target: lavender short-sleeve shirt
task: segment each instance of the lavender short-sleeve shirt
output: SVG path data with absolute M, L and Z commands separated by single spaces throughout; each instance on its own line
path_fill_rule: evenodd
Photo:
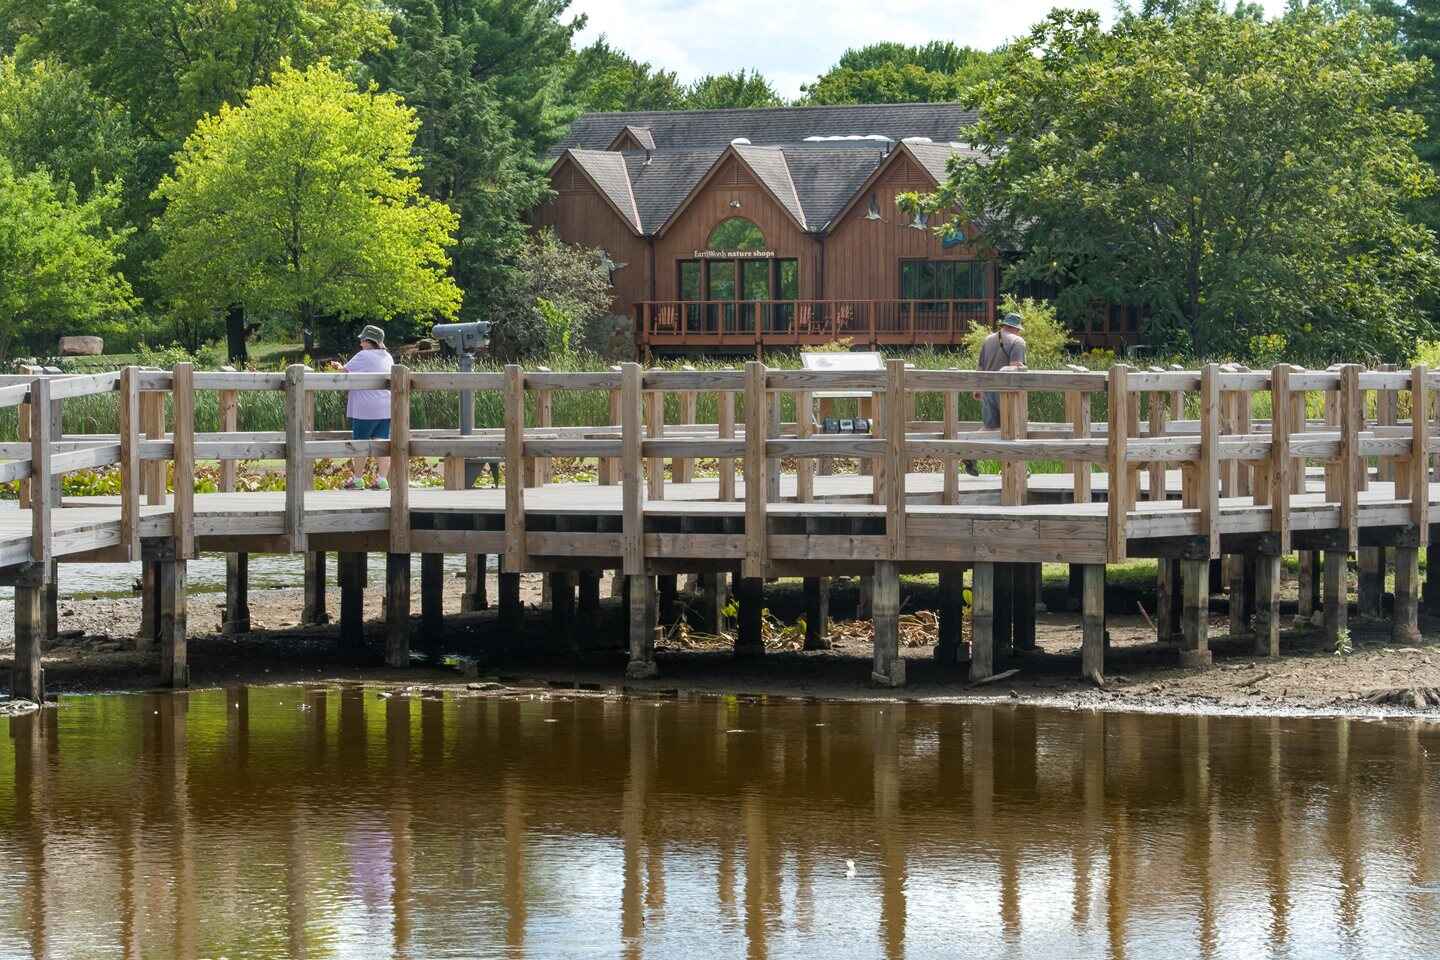
M 391 392 L 387 389 L 375 390 L 349 390 L 347 405 L 347 416 L 353 419 L 384 420 L 391 417 Z M 385 349 L 362 349 L 344 365 L 345 371 L 355 373 L 390 373 L 394 363 L 392 356 Z

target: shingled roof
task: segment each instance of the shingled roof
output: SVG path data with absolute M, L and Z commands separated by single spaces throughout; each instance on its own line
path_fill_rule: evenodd
M 941 143 L 956 140 L 962 127 L 975 123 L 976 114 L 952 103 L 924 103 L 731 109 L 725 110 L 659 111 L 596 113 L 584 114 L 573 122 L 567 136 L 550 151 L 553 157 L 571 148 L 605 150 L 626 127 L 647 128 L 656 151 L 722 147 L 739 138 L 755 144 L 772 145 L 804 142 L 808 137 L 883 136 L 895 140 L 924 137 Z
M 827 230 L 891 153 L 904 148 L 938 181 L 943 181 L 950 156 L 980 154 L 950 139 L 975 116 L 950 103 L 700 111 L 588 114 L 576 121 L 561 149 L 585 171 L 638 235 L 654 235 L 662 231 L 689 197 L 726 154 L 734 153 L 804 230 L 817 234 Z M 645 149 L 614 149 L 627 135 Z

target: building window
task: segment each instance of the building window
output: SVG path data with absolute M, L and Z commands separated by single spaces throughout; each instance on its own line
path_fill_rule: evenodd
M 880 220 L 881 216 L 877 194 L 873 192 L 869 194 L 866 220 Z
M 764 234 L 756 224 L 744 217 L 733 217 L 723 221 L 712 230 L 707 242 L 709 249 L 716 251 L 757 251 L 766 249 Z
M 684 260 L 679 262 L 679 292 L 681 300 L 690 301 L 697 301 L 702 299 L 702 265 L 700 260 Z
M 987 261 L 936 261 L 906 260 L 901 262 L 900 282 L 902 299 L 924 300 L 986 300 L 989 296 L 988 282 L 989 270 Z

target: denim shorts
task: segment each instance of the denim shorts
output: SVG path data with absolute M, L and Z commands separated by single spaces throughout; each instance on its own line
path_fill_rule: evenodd
M 984 428 L 988 430 L 998 430 L 1001 425 L 999 394 L 995 392 L 983 392 L 982 397 L 982 415 Z
M 351 418 L 352 440 L 388 440 L 390 436 L 391 420 L 387 418 L 383 419 L 371 419 Z

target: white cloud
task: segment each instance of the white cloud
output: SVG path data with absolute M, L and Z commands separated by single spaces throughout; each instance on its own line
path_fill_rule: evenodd
M 988 50 L 1024 32 L 1055 6 L 1095 7 L 1108 22 L 1113 16 L 1112 3 L 1065 3 L 1054 0 L 1011 0 L 1000 4 L 978 0 L 821 0 L 811 4 L 770 0 L 709 0 L 574 0 L 570 12 L 588 15 L 588 24 L 578 41 L 585 44 L 604 33 L 613 46 L 642 61 L 677 73 L 683 83 L 707 74 L 750 68 L 761 70 L 787 99 L 799 96 L 800 88 L 832 65 L 846 49 L 886 40 L 914 44 L 941 39 Z M 1263 0 L 1272 14 L 1282 11 L 1285 0 Z

